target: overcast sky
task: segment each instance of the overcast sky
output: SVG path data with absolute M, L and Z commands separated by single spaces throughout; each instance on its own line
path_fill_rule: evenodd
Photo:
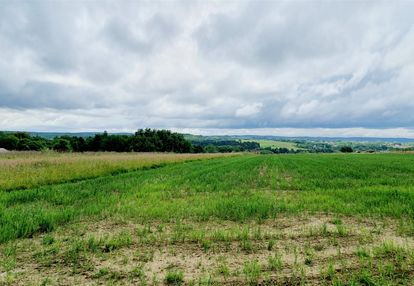
M 399 2 L 395 1 L 378 2 L 300 1 L 278 2 L 216 1 L 150 2 L 136 1 L 6 1 L 0 0 L 0 130 L 72 131 L 131 131 L 142 127 L 167 128 L 205 134 L 242 134 L 395 136 L 414 137 L 414 1 Z

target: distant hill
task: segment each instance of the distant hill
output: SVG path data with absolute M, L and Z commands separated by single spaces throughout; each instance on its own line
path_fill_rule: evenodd
M 97 134 L 101 134 L 104 132 L 78 132 L 74 133 L 70 132 L 28 132 L 33 136 L 38 136 L 49 139 L 54 139 L 52 138 L 63 136 L 73 136 L 86 138 L 95 136 Z M 133 133 L 109 133 L 108 131 L 108 134 L 123 135 L 133 135 Z
M 392 138 L 370 137 L 327 137 L 297 136 L 293 137 L 285 136 L 263 135 L 214 135 L 208 136 L 189 134 L 184 134 L 185 138 L 190 141 L 197 141 L 214 140 L 218 141 L 229 140 L 264 140 L 287 141 L 309 141 L 332 142 L 359 142 L 382 143 L 380 142 L 389 143 L 414 143 L 414 138 Z M 73 136 L 86 138 L 94 135 L 104 133 L 102 132 L 40 132 L 30 131 L 29 133 L 33 136 L 38 136 L 49 139 L 59 136 Z M 127 135 L 133 135 L 133 133 L 124 132 L 114 133 L 110 133 L 108 134 Z
M 184 134 L 185 138 L 191 141 L 214 140 L 264 140 L 287 141 L 298 141 L 296 140 L 305 141 L 310 141 L 333 142 L 368 142 L 405 143 L 414 143 L 414 139 L 406 138 L 391 138 L 369 137 L 318 137 L 304 136 L 290 137 L 286 136 L 260 135 L 227 135 L 219 136 L 221 135 L 205 136 L 200 135 Z

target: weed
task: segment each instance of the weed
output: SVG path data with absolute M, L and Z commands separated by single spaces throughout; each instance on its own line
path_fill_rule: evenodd
M 212 237 L 213 241 L 220 242 L 225 242 L 230 240 L 231 238 L 228 232 L 219 230 L 215 230 L 217 231 L 214 231 Z
M 365 258 L 369 258 L 371 256 L 369 252 L 370 251 L 365 248 L 359 247 L 358 248 L 356 251 L 356 255 L 360 258 L 362 259 Z
M 50 245 L 54 243 L 55 239 L 54 240 L 53 236 L 49 235 L 45 235 L 42 240 L 42 244 L 46 246 L 46 245 Z
M 374 249 L 374 255 L 378 257 L 395 259 L 400 260 L 405 258 L 406 257 L 406 253 L 404 248 L 397 245 L 391 242 L 384 242 L 383 244 L 375 248 Z
M 275 243 L 275 241 L 273 240 L 269 240 L 267 244 L 267 250 L 270 251 L 272 250 Z
M 332 220 L 331 223 L 337 226 L 340 225 L 344 224 L 343 223 L 343 222 L 340 218 L 336 218 Z
M 320 228 L 320 234 L 323 236 L 327 236 L 329 235 L 328 228 L 326 223 L 324 223 Z
M 82 242 L 83 241 L 75 239 L 70 245 L 64 256 L 64 261 L 66 265 L 69 265 L 74 267 L 75 268 L 79 266 L 81 262 L 82 258 L 82 251 L 84 251 L 84 247 Z
M 315 254 L 312 248 L 308 245 L 306 245 L 304 251 L 305 259 L 304 261 L 305 265 L 311 266 L 313 263 L 314 258 Z
M 261 271 L 261 267 L 258 261 L 251 261 L 245 263 L 243 268 L 243 272 L 246 278 L 247 282 L 251 285 L 256 285 L 260 276 Z
M 100 242 L 95 239 L 95 238 L 91 236 L 91 237 L 88 238 L 87 243 L 87 249 L 91 252 L 97 252 L 98 248 L 99 250 Z
M 206 252 L 210 249 L 211 245 L 211 242 L 208 240 L 203 240 L 201 243 L 201 245 L 203 249 L 204 252 Z
M 260 227 L 257 227 L 253 233 L 253 239 L 257 240 L 261 240 L 263 236 L 262 231 Z
M 272 271 L 278 271 L 282 269 L 283 265 L 282 259 L 280 255 L 276 254 L 272 256 L 269 256 L 268 259 L 268 269 Z
M 325 279 L 332 281 L 334 281 L 336 276 L 336 270 L 334 265 L 332 261 L 330 260 L 328 263 L 327 269 L 326 270 L 324 274 Z
M 253 245 L 251 241 L 247 239 L 243 240 L 240 241 L 240 246 L 242 250 L 248 253 L 250 253 L 253 249 Z
M 408 236 L 414 236 L 414 220 L 412 220 L 405 218 L 401 218 L 398 225 L 398 230 L 400 234 Z
M 170 272 L 167 272 L 165 278 L 165 280 L 166 284 L 175 285 L 181 285 L 184 281 L 184 276 L 182 271 L 174 271 Z
M 341 224 L 336 224 L 337 231 L 338 235 L 342 237 L 347 236 L 348 232 L 346 228 Z
M 110 252 L 123 247 L 127 247 L 131 245 L 132 243 L 132 237 L 130 233 L 126 232 L 121 232 L 121 233 L 103 242 L 103 252 Z
M 138 236 L 138 237 L 143 238 L 144 238 L 148 235 L 152 233 L 151 228 L 151 226 L 152 225 L 148 224 L 142 228 L 138 228 L 136 232 Z
M 218 274 L 223 276 L 226 280 L 229 277 L 230 273 L 229 267 L 228 267 L 227 263 L 223 262 L 219 264 L 217 268 L 217 272 Z
M 7 272 L 16 268 L 16 252 L 17 252 L 15 244 L 10 243 L 6 245 L 3 250 L 3 257 L 4 257 L 0 263 L 0 266 Z M 0 257 L 1 259 L 1 255 Z
M 51 284 L 51 280 L 47 277 L 45 278 L 44 278 L 42 282 L 41 281 L 40 286 L 46 286 Z
M 130 271 L 128 275 L 131 280 L 135 279 L 136 277 L 141 283 L 141 285 L 144 284 L 146 277 L 144 270 L 144 265 L 142 264 L 137 266 Z
M 98 270 L 99 271 L 92 276 L 95 278 L 101 278 L 107 276 L 109 273 L 110 272 L 108 268 L 102 268 Z
M 158 233 L 162 233 L 164 230 L 164 225 L 162 224 L 158 224 L 156 227 Z
M 39 251 L 34 253 L 33 258 L 40 264 L 44 267 L 50 267 L 54 260 L 56 260 L 56 257 L 55 257 L 58 253 L 60 249 L 59 245 L 55 244 L 52 245 L 47 247 Z

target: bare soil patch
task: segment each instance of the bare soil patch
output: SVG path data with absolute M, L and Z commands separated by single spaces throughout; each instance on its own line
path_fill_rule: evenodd
M 228 221 L 208 221 L 204 222 L 184 221 L 166 223 L 152 222 L 144 225 L 118 219 L 99 221 L 83 221 L 69 225 L 52 233 L 1 245 L 0 285 L 87 285 L 162 285 L 167 283 L 166 278 L 169 273 L 182 273 L 183 280 L 176 283 L 186 285 L 297 285 L 301 283 L 309 285 L 330 285 L 336 280 L 366 268 L 365 263 L 375 263 L 377 259 L 394 266 L 394 273 L 403 275 L 403 282 L 413 278 L 414 241 L 413 237 L 402 236 L 398 230 L 398 223 L 391 219 L 379 219 L 355 217 L 340 217 L 331 215 L 287 216 L 260 222 L 239 223 Z M 376 267 L 371 267 L 372 275 L 383 275 L 375 272 Z

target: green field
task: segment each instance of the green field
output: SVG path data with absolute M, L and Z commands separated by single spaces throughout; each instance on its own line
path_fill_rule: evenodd
M 414 285 L 414 154 L 353 154 L 241 155 L 215 158 L 205 157 L 178 159 L 164 164 L 153 154 L 155 168 L 124 168 L 122 159 L 110 156 L 121 156 L 116 154 L 104 154 L 113 160 L 111 172 L 94 173 L 93 178 L 74 176 L 75 182 L 70 182 L 71 174 L 66 167 L 56 172 L 63 174 L 58 181 L 53 172 L 46 172 L 35 164 L 11 168 L 15 156 L 0 159 L 0 169 L 17 180 L 3 180 L 0 195 L 0 285 L 164 285 L 257 285 Z M 37 179 L 31 188 L 22 189 L 22 169 L 25 175 L 30 170 Z M 87 163 L 74 155 L 66 155 L 64 163 L 71 158 L 79 166 Z M 33 154 L 24 160 L 38 160 L 50 155 Z M 151 166 L 151 155 L 148 154 L 146 166 Z
M 285 148 L 294 150 L 298 150 L 299 149 L 295 143 L 293 142 L 285 141 L 267 140 L 263 139 L 251 140 L 246 139 L 241 141 L 247 142 L 251 142 L 251 141 L 259 143 L 261 148 L 269 148 L 267 147 L 276 148 Z
M 19 189 L 23 189 L 56 183 L 69 182 L 85 179 L 95 178 L 101 176 L 118 174 L 143 169 L 160 167 L 167 164 L 202 159 L 226 156 L 231 156 L 231 154 L 184 154 L 162 153 L 112 153 L 108 152 L 68 153 L 44 152 L 9 152 L 0 154 L 0 191 Z

